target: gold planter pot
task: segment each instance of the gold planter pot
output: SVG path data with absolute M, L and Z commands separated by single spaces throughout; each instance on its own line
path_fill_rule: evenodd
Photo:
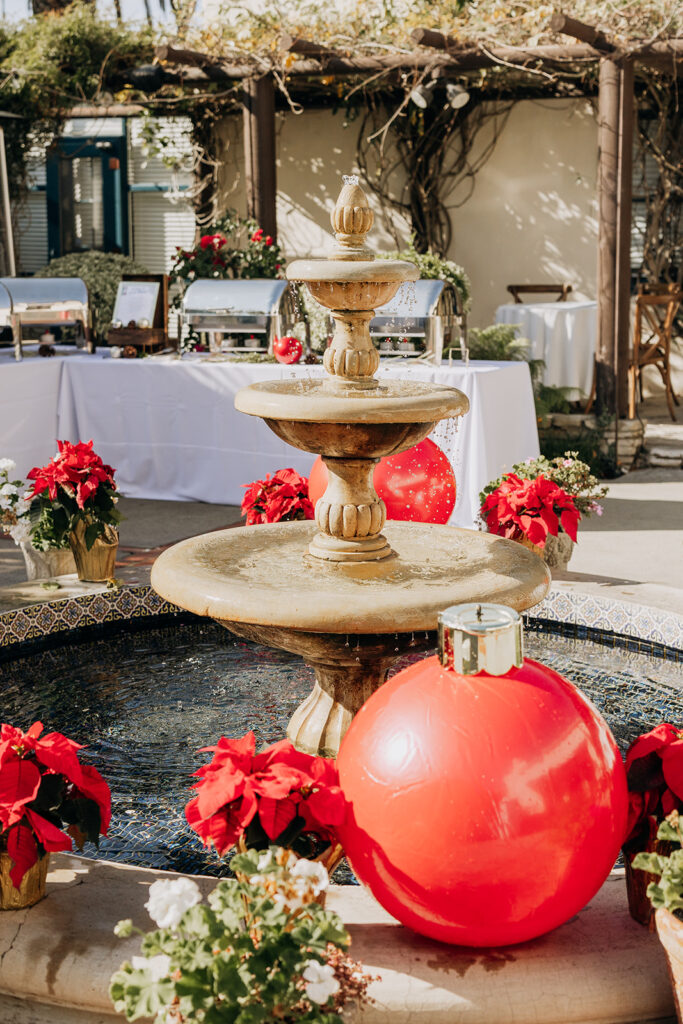
M 89 551 L 85 542 L 85 524 L 80 520 L 68 539 L 73 553 L 79 580 L 93 582 L 103 582 L 113 577 L 118 545 L 118 533 L 111 525 L 106 525 L 104 534 L 95 540 Z
M 25 873 L 18 890 L 14 885 L 9 873 L 13 866 L 13 862 L 7 851 L 0 851 L 0 910 L 17 910 L 31 907 L 44 897 L 49 861 L 49 852 L 41 858 Z
M 664 907 L 656 910 L 655 917 L 657 932 L 666 954 L 669 973 L 672 987 L 678 1023 L 683 1024 L 683 922 Z
M 525 538 L 520 538 L 518 542 L 538 554 L 550 568 L 565 572 L 573 552 L 574 543 L 566 533 L 561 532 L 556 536 L 548 535 L 544 548 L 540 548 Z

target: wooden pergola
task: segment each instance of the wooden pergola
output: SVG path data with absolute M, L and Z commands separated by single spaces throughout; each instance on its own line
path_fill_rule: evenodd
M 523 76 L 545 71 L 559 76 L 577 66 L 598 66 L 598 336 L 596 356 L 596 411 L 626 415 L 630 325 L 630 258 L 634 108 L 634 66 L 638 64 L 675 76 L 683 59 L 683 38 L 674 38 L 628 49 L 620 48 L 598 30 L 560 13 L 554 14 L 549 28 L 572 39 L 572 43 L 527 47 L 467 45 L 439 32 L 418 28 L 412 32 L 413 52 L 365 57 L 349 55 L 305 39 L 286 36 L 280 38 L 280 55 L 270 62 L 236 63 L 230 59 L 166 45 L 156 49 L 157 65 L 139 71 L 154 72 L 156 89 L 165 84 L 192 86 L 214 82 L 241 82 L 248 211 L 268 233 L 276 238 L 276 148 L 275 144 L 276 74 L 293 86 L 308 79 L 361 78 L 383 75 L 396 81 L 406 73 L 431 72 L 448 77 L 485 68 L 510 67 Z

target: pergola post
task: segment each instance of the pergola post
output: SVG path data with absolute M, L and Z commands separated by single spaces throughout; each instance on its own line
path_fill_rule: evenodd
M 616 343 L 617 406 L 619 416 L 626 416 L 628 405 L 628 369 L 631 353 L 630 330 L 631 326 L 631 258 L 633 148 L 634 118 L 634 68 L 632 60 L 626 59 L 619 66 L 620 91 L 618 146 L 618 212 L 615 329 Z
M 245 167 L 248 215 L 256 220 L 267 236 L 277 237 L 276 208 L 276 149 L 275 126 L 275 93 L 272 75 L 248 78 L 244 83 L 244 95 L 243 99 Z
M 615 61 L 603 57 L 600 62 L 598 114 L 598 272 L 597 276 L 598 322 L 596 353 L 596 412 L 616 413 L 617 405 L 616 365 L 617 361 L 616 326 L 617 288 L 617 267 L 619 151 L 620 71 Z

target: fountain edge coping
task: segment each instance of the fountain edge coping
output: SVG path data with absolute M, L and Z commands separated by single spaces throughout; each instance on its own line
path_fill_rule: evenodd
M 487 1024 L 496 1019 L 511 1024 L 592 1024 L 596 1021 L 625 1022 L 668 1019 L 674 1012 L 664 954 L 656 936 L 629 918 L 623 872 L 613 872 L 594 899 L 571 920 L 553 932 L 517 947 L 484 950 L 449 946 L 418 936 L 392 919 L 365 890 L 355 887 L 331 886 L 327 906 L 341 915 L 352 936 L 351 955 L 379 978 L 369 989 L 375 1003 L 362 1012 L 363 1024 L 458 1024 Z M 18 1000 L 31 1024 L 56 1024 L 54 1010 L 79 1011 L 78 1024 L 109 1024 L 124 1019 L 114 1013 L 108 997 L 109 979 L 120 963 L 139 952 L 139 938 L 117 939 L 112 930 L 119 918 L 130 917 L 144 930 L 152 927 L 143 906 L 150 883 L 170 873 L 59 854 L 52 856 L 46 898 L 30 910 L 0 913 L 0 1014 L 4 998 Z M 197 877 L 204 895 L 214 887 L 216 878 Z

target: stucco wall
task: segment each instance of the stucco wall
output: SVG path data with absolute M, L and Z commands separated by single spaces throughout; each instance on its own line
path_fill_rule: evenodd
M 454 238 L 449 256 L 463 265 L 471 277 L 473 290 L 472 325 L 492 323 L 496 306 L 505 301 L 507 283 L 571 281 L 578 297 L 594 298 L 597 254 L 596 186 L 597 142 L 594 114 L 586 101 L 557 101 L 516 103 L 501 129 L 492 155 L 477 174 L 472 195 L 451 211 Z M 329 214 L 338 193 L 342 174 L 355 172 L 357 122 L 346 126 L 344 114 L 324 110 L 278 116 L 278 219 L 280 238 L 288 256 L 323 253 L 329 241 Z M 228 204 L 245 209 L 241 122 L 234 119 L 225 129 L 223 186 Z M 377 219 L 371 242 L 379 248 L 393 248 L 395 244 L 376 205 Z M 495 127 L 491 121 L 478 138 L 473 160 Z M 408 225 L 395 218 L 395 226 L 405 241 L 409 235 Z M 448 200 L 457 205 L 466 193 L 456 190 Z

